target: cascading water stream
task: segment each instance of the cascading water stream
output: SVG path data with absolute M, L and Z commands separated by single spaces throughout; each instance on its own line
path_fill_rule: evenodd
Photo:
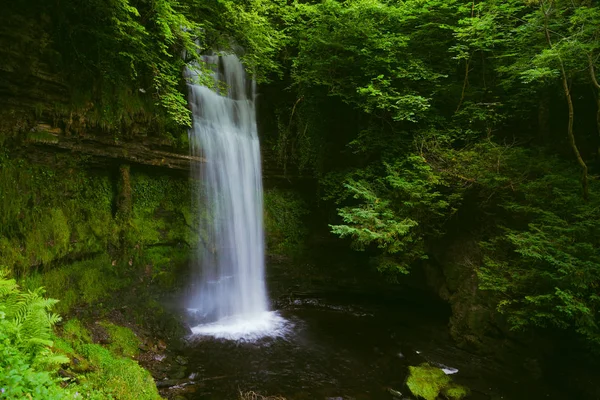
M 204 207 L 209 216 L 207 227 L 200 227 L 208 230 L 207 241 L 200 249 L 196 280 L 189 306 L 201 318 L 202 323 L 192 329 L 193 333 L 233 339 L 260 337 L 276 333 L 283 321 L 277 314 L 268 311 L 268 303 L 264 278 L 264 246 L 261 162 L 254 103 L 256 87 L 254 81 L 247 79 L 243 66 L 235 55 L 203 56 L 204 62 L 212 66 L 213 88 L 190 83 L 190 101 L 193 117 L 193 125 L 189 132 L 191 152 L 204 158 L 206 162 L 192 171 L 202 183 L 198 197 L 200 206 Z M 196 70 L 188 69 L 186 73 L 192 79 L 198 76 Z

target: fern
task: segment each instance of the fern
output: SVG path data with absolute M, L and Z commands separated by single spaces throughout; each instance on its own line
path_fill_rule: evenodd
M 52 307 L 59 301 L 42 297 L 44 293 L 43 287 L 32 291 L 22 292 L 19 288 L 14 279 L 7 279 L 3 273 L 0 277 L 0 318 L 3 322 L 3 329 L 10 341 L 11 345 L 31 355 L 32 360 L 44 364 L 55 364 L 60 361 L 65 362 L 64 358 L 59 361 L 49 349 L 52 343 L 53 326 L 61 320 L 60 316 L 51 312 Z

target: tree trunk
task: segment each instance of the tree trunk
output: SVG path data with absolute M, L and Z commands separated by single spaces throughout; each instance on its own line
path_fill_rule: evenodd
M 569 115 L 567 131 L 569 142 L 577 161 L 581 168 L 582 174 L 581 179 L 584 199 L 587 200 L 589 196 L 588 173 L 588 168 L 580 153 L 576 143 L 573 130 L 574 118 L 574 109 L 569 85 L 567 75 L 562 58 L 558 56 L 562 79 L 562 85 L 567 100 Z M 550 32 L 548 25 L 548 16 L 549 10 L 544 9 L 544 1 L 540 0 L 540 4 L 541 10 L 544 17 L 544 24 L 545 34 L 549 48 L 553 48 Z M 549 4 L 553 4 L 551 0 Z
M 589 70 L 592 83 L 596 90 L 595 97 L 596 97 L 597 107 L 596 119 L 597 127 L 597 133 L 599 141 L 597 152 L 600 158 L 600 84 L 597 79 L 596 76 L 593 59 L 591 54 L 588 54 L 589 64 Z

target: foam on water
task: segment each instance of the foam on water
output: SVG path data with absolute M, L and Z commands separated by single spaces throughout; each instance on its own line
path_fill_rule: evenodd
M 252 316 L 247 315 L 226 317 L 215 322 L 199 325 L 191 328 L 192 334 L 200 336 L 208 336 L 219 339 L 242 341 L 253 341 L 267 337 L 283 337 L 291 330 L 291 324 L 276 312 L 263 312 Z

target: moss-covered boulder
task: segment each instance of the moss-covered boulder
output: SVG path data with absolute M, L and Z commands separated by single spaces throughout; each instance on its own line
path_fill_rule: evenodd
M 424 363 L 418 366 L 409 366 L 409 375 L 406 384 L 410 390 L 415 396 L 428 400 L 435 400 L 441 398 L 452 400 L 459 400 L 464 398 L 469 394 L 469 390 L 465 387 L 452 382 L 451 378 L 440 369 L 427 363 Z

